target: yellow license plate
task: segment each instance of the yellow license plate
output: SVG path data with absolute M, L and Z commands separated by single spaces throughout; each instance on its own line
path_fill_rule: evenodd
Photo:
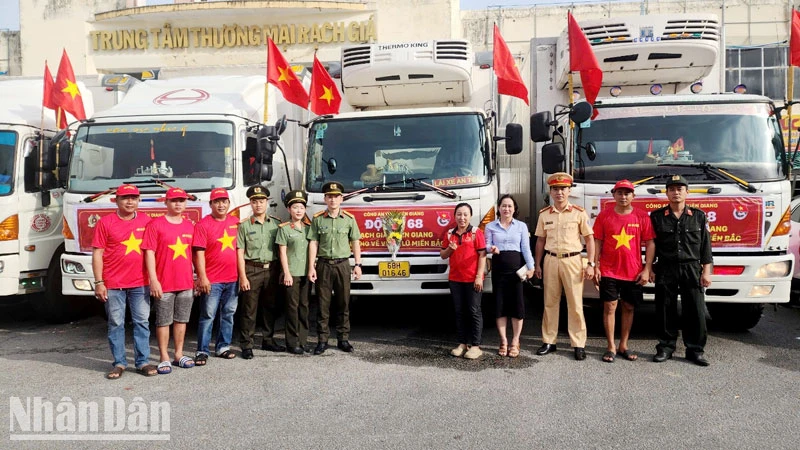
M 378 266 L 379 272 L 379 276 L 382 278 L 405 278 L 410 277 L 410 262 L 406 261 L 389 261 L 385 262 L 379 262 Z

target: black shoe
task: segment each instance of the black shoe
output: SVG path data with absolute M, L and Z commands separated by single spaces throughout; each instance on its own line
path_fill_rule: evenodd
M 557 351 L 557 348 L 555 344 L 548 344 L 544 343 L 536 352 L 536 354 L 542 356 Z
M 581 361 L 586 359 L 586 356 L 585 349 L 580 347 L 575 347 L 574 350 L 574 354 L 575 360 Z
M 286 351 L 289 353 L 297 355 L 301 355 L 304 354 L 304 350 L 303 347 L 298 346 L 296 347 L 288 347 Z
M 653 362 L 659 363 L 667 361 L 668 359 L 672 359 L 672 352 L 668 352 L 664 350 L 657 350 L 657 354 L 653 357 Z
M 354 351 L 354 349 L 352 345 L 346 340 L 338 341 L 337 348 L 345 352 L 349 353 Z
M 241 354 L 243 359 L 253 359 L 254 356 L 253 351 L 254 350 L 247 348 L 249 349 L 243 349 Z
M 701 366 L 705 367 L 710 365 L 710 362 L 706 359 L 702 353 L 699 354 L 687 353 L 686 358 L 688 360 L 699 366 Z
M 277 352 L 282 352 L 286 351 L 286 347 L 281 345 L 275 344 L 274 343 L 262 342 L 262 344 L 261 349 L 266 351 Z
M 315 348 L 313 352 L 314 355 L 320 355 L 324 353 L 328 348 L 329 347 L 327 343 L 319 342 Z

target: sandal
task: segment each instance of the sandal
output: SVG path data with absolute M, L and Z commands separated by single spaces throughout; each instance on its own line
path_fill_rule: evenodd
M 115 366 L 111 371 L 107 373 L 106 378 L 109 379 L 119 379 L 124 372 L 125 371 L 125 367 L 119 366 Z
M 510 347 L 508 352 L 508 356 L 512 358 L 516 358 L 519 356 L 520 352 L 520 347 L 519 343 L 515 344 L 512 343 Z
M 158 374 L 157 367 L 149 364 L 144 366 L 143 366 L 136 369 L 138 373 L 148 377 L 157 375 Z
M 635 353 L 629 350 L 624 350 L 626 351 L 617 351 L 617 354 L 622 357 L 629 361 L 635 361 L 638 359 L 638 355 Z
M 229 350 L 227 350 L 217 355 L 217 357 L 225 359 L 233 359 L 237 356 L 236 355 L 233 351 Z
M 172 371 L 172 364 L 168 361 L 163 361 L 157 365 L 157 373 L 160 374 L 170 374 Z
M 198 353 L 195 358 L 195 365 L 198 366 L 205 366 L 208 359 L 208 355 L 204 353 Z
M 195 363 L 193 359 L 187 356 L 183 356 L 179 359 L 181 360 L 176 360 L 172 362 L 172 365 L 182 368 L 186 369 L 191 368 L 195 366 Z
M 607 351 L 603 354 L 602 359 L 603 361 L 609 363 L 613 363 L 615 360 L 615 355 L 613 351 Z
M 508 355 L 508 348 L 507 343 L 502 343 L 499 348 L 497 354 L 500 356 L 504 357 Z

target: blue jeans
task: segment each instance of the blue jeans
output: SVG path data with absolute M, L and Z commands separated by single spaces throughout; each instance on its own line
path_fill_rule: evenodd
M 115 366 L 127 367 L 125 344 L 125 325 L 126 303 L 130 310 L 133 323 L 133 331 L 135 362 L 136 368 L 140 368 L 148 363 L 150 352 L 149 340 L 150 334 L 149 324 L 150 306 L 150 294 L 149 286 L 123 289 L 107 289 L 108 298 L 105 304 L 105 308 L 108 320 L 108 339 Z
M 232 338 L 234 316 L 238 303 L 238 282 L 230 282 L 226 283 L 211 283 L 210 293 L 202 296 L 200 305 L 200 314 L 198 330 L 198 346 L 197 353 L 210 354 L 209 346 L 215 317 L 219 315 L 219 331 L 217 335 L 215 350 L 217 355 L 229 350 Z

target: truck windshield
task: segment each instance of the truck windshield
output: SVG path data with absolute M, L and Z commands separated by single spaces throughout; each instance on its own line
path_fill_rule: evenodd
M 17 133 L 13 131 L 0 131 L 0 195 L 6 195 L 12 192 L 15 155 L 16 151 Z
M 426 180 L 435 186 L 450 189 L 484 184 L 489 181 L 487 161 L 489 147 L 481 115 L 464 113 L 417 116 L 397 116 L 319 121 L 312 126 L 306 164 L 307 170 L 306 185 L 309 192 L 320 192 L 325 183 L 333 180 L 343 183 L 346 192 L 383 184 L 387 190 L 406 190 L 419 189 L 419 184 L 403 180 Z
M 143 182 L 152 178 L 170 179 L 170 185 L 188 190 L 206 190 L 216 187 L 230 187 L 233 183 L 233 143 L 234 125 L 229 122 L 158 122 L 160 123 L 88 124 L 79 127 L 75 140 L 69 175 L 69 192 L 96 193 L 126 183 Z M 161 188 L 153 187 L 153 193 Z
M 581 128 L 576 135 L 581 148 L 576 150 L 575 159 L 577 178 L 590 182 L 613 183 L 622 179 L 636 180 L 656 176 L 652 183 L 663 183 L 662 174 L 683 174 L 688 180 L 733 183 L 731 179 L 723 179 L 700 167 L 704 162 L 749 182 L 761 182 L 785 179 L 784 166 L 785 155 L 779 127 L 770 105 L 763 103 L 740 103 L 710 104 L 629 106 L 600 108 L 598 117 L 586 128 Z M 595 145 L 596 157 L 592 162 L 587 156 L 586 149 L 589 144 Z

